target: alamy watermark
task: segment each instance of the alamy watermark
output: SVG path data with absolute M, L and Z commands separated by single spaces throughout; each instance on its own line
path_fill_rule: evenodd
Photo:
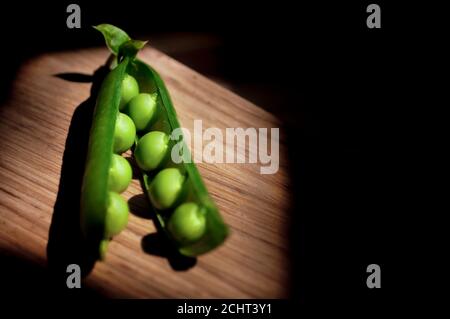
M 371 14 L 367 17 L 366 21 L 367 27 L 370 29 L 377 29 L 381 28 L 381 9 L 379 5 L 377 4 L 371 4 L 367 6 L 366 11 L 366 12 Z
M 69 13 L 68 18 L 67 16 L 66 22 L 67 28 L 72 29 L 76 28 L 77 29 L 81 28 L 81 9 L 79 5 L 77 4 L 69 4 L 66 9 L 66 12 Z
M 377 288 L 381 288 L 381 269 L 379 265 L 377 264 L 371 264 L 367 266 L 366 272 L 370 274 L 367 278 L 366 280 L 366 284 L 369 289 Z
M 260 163 L 260 174 L 276 174 L 279 168 L 279 128 L 270 128 L 270 141 L 268 128 L 227 128 L 223 130 L 213 127 L 207 128 L 203 131 L 203 124 L 202 120 L 194 120 L 194 124 L 193 135 L 187 128 L 178 128 L 172 131 L 170 139 L 175 142 L 171 151 L 171 158 L 174 163 L 188 162 L 203 163 Z M 189 151 L 186 147 L 194 151 L 194 155 L 192 159 Z
M 66 284 L 69 289 L 77 288 L 81 288 L 81 269 L 79 265 L 75 264 L 69 264 L 66 269 L 66 273 L 68 273 L 69 274 L 66 280 Z

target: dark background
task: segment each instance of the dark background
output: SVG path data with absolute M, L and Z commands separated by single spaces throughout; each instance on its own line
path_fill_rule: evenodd
M 405 204 L 412 201 L 408 191 L 415 177 L 410 174 L 411 163 L 408 159 L 411 135 L 416 134 L 409 120 L 414 110 L 404 99 L 415 88 L 413 78 L 418 68 L 416 39 L 422 36 L 420 26 L 407 24 L 406 17 L 415 19 L 406 6 L 397 6 L 376 0 L 382 11 L 382 29 L 370 31 L 366 26 L 366 7 L 370 2 L 353 2 L 341 1 L 291 4 L 283 1 L 249 4 L 240 1 L 163 3 L 143 2 L 101 2 L 73 1 L 80 5 L 82 29 L 66 29 L 67 2 L 59 1 L 53 4 L 35 3 L 2 5 L 2 66 L 0 99 L 7 96 L 10 83 L 16 69 L 24 59 L 43 52 L 103 45 L 103 41 L 89 26 L 101 23 L 110 23 L 121 27 L 133 37 L 151 40 L 150 44 L 282 118 L 287 135 L 295 198 L 291 237 L 293 256 L 292 297 L 306 304 L 334 303 L 344 306 L 368 305 L 373 310 L 397 299 L 405 288 L 407 256 L 411 243 L 406 238 L 407 222 L 411 215 Z M 367 289 L 365 282 L 367 276 L 366 267 L 372 263 L 380 264 L 382 272 L 382 289 Z M 20 290 L 13 275 L 10 284 Z M 18 267 L 12 262 L 9 271 Z

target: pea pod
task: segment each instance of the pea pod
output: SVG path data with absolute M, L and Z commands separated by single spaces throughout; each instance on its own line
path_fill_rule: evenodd
M 131 169 L 128 162 L 115 159 L 114 151 L 117 147 L 117 141 L 120 141 L 120 152 L 124 151 L 134 143 L 135 135 L 134 125 L 131 120 L 131 128 L 120 122 L 122 118 L 127 116 L 119 113 L 119 105 L 121 101 L 121 85 L 131 58 L 125 55 L 121 62 L 107 75 L 102 84 L 96 102 L 91 127 L 86 161 L 81 192 L 81 216 L 80 220 L 82 233 L 87 241 L 97 246 L 98 255 L 101 259 L 105 254 L 108 241 L 126 227 L 128 215 L 128 203 L 117 193 L 126 189 L 131 179 Z M 131 137 L 131 145 L 125 145 Z M 129 136 L 117 136 L 119 135 L 131 135 Z
M 228 235 L 229 231 L 218 211 L 217 207 L 208 192 L 197 168 L 193 161 L 184 161 L 176 165 L 165 152 L 171 153 L 171 146 L 183 144 L 183 158 L 192 158 L 181 134 L 174 141 L 173 131 L 181 128 L 167 89 L 159 74 L 150 66 L 133 56 L 138 52 L 129 48 L 142 46 L 145 42 L 132 40 L 124 31 L 111 25 L 104 24 L 96 27 L 104 36 L 107 44 L 112 53 L 116 58 L 112 60 L 111 67 L 121 68 L 119 77 L 131 76 L 136 80 L 139 86 L 139 96 L 129 101 L 128 107 L 124 107 L 135 122 L 138 130 L 136 137 L 136 146 L 134 155 L 142 174 L 142 184 L 148 196 L 160 228 L 174 244 L 181 254 L 188 256 L 196 256 L 210 251 L 222 244 Z M 124 64 L 123 55 L 129 58 L 125 76 L 122 69 Z M 167 150 L 163 143 L 168 141 L 168 137 L 172 137 Z M 146 114 L 140 118 L 140 113 Z

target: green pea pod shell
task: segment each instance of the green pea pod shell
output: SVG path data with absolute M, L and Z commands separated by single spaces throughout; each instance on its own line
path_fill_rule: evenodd
M 187 187 L 190 199 L 198 204 L 206 211 L 206 228 L 205 235 L 198 241 L 192 244 L 185 246 L 178 246 L 180 252 L 185 255 L 190 256 L 196 256 L 207 252 L 215 248 L 221 244 L 228 235 L 228 228 L 224 223 L 215 204 L 209 195 L 199 172 L 192 160 L 183 164 L 182 172 L 183 170 L 187 176 L 185 188 Z M 148 93 L 154 93 L 153 89 L 158 93 L 159 103 L 164 108 L 171 131 L 180 127 L 179 122 L 168 92 L 161 78 L 155 70 L 143 62 L 136 59 L 130 66 L 130 75 L 134 76 L 138 81 L 139 85 L 148 89 Z M 167 234 L 170 237 L 166 227 L 167 221 L 167 213 L 154 209 L 161 227 Z M 148 195 L 149 186 L 154 175 L 142 172 L 144 185 Z M 191 154 L 184 154 L 182 157 L 191 158 Z M 182 149 L 189 153 L 186 144 Z M 183 139 L 182 143 L 185 143 Z
M 209 195 L 199 172 L 192 160 L 181 164 L 181 171 L 186 175 L 186 183 L 185 187 L 187 188 L 186 200 L 197 203 L 205 213 L 206 221 L 206 229 L 202 238 L 194 243 L 184 244 L 175 241 L 166 227 L 170 215 L 165 210 L 164 212 L 152 207 L 160 227 L 173 242 L 181 254 L 188 256 L 197 256 L 210 251 L 221 245 L 229 234 L 229 229 L 223 220 L 216 205 Z M 161 107 L 163 111 L 159 120 L 162 124 L 159 129 L 164 131 L 170 136 L 173 130 L 181 128 L 177 116 L 176 112 L 171 100 L 167 89 L 159 74 L 153 68 L 137 58 L 133 58 L 136 50 L 130 50 L 130 45 L 136 45 L 138 51 L 142 47 L 143 42 L 137 41 L 130 41 L 129 37 L 125 36 L 123 31 L 111 25 L 103 25 L 109 32 L 102 32 L 105 38 L 107 43 L 115 43 L 120 49 L 110 51 L 117 57 L 123 51 L 132 53 L 126 72 L 135 78 L 139 85 L 140 93 L 157 94 L 157 102 Z M 147 195 L 149 192 L 150 184 L 155 175 L 141 171 L 143 186 Z M 183 155 L 184 158 L 192 158 L 185 143 L 183 149 L 188 153 Z M 186 143 L 181 135 L 181 140 L 176 142 Z M 126 50 L 120 48 L 121 45 L 126 46 Z M 113 67 L 118 62 L 112 62 Z M 140 138 L 139 133 L 136 140 Z M 119 66 L 123 66 L 123 61 Z M 119 36 L 114 38 L 117 33 Z M 122 44 L 118 43 L 122 40 Z
M 93 116 L 89 138 L 88 149 L 81 192 L 81 229 L 85 238 L 99 244 L 103 238 L 105 231 L 105 221 L 108 202 L 108 180 L 113 151 L 115 123 L 119 109 L 121 83 L 130 60 L 126 57 L 120 64 L 105 77 L 99 91 Z

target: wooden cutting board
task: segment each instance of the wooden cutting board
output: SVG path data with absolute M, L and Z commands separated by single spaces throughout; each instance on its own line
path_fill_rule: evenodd
M 259 170 L 261 164 L 198 164 L 200 172 L 226 223 L 230 226 L 231 234 L 223 246 L 194 260 L 173 256 L 158 236 L 138 179 L 134 180 L 124 195 L 129 201 L 131 212 L 128 227 L 111 242 L 106 260 L 96 264 L 82 284 L 108 297 L 181 298 L 244 298 L 249 297 L 270 298 L 287 297 L 290 277 L 288 231 L 290 207 L 289 185 L 283 132 L 280 132 L 280 170 L 274 175 L 260 175 Z M 88 49 L 75 51 L 45 54 L 30 59 L 22 64 L 15 77 L 10 94 L 0 107 L 0 253 L 17 256 L 42 267 L 53 267 L 51 263 L 77 262 L 77 249 L 74 229 L 77 222 L 74 200 L 80 178 L 80 154 L 77 150 L 85 139 L 89 126 L 83 124 L 92 106 L 90 75 L 107 60 L 108 52 L 104 49 Z M 182 125 L 192 131 L 195 119 L 203 120 L 203 129 L 214 127 L 221 129 L 242 127 L 269 128 L 282 126 L 274 116 L 154 49 L 148 48 L 140 53 L 140 58 L 154 67 L 161 75 L 166 83 Z M 201 154 L 201 149 L 193 148 L 194 155 Z

